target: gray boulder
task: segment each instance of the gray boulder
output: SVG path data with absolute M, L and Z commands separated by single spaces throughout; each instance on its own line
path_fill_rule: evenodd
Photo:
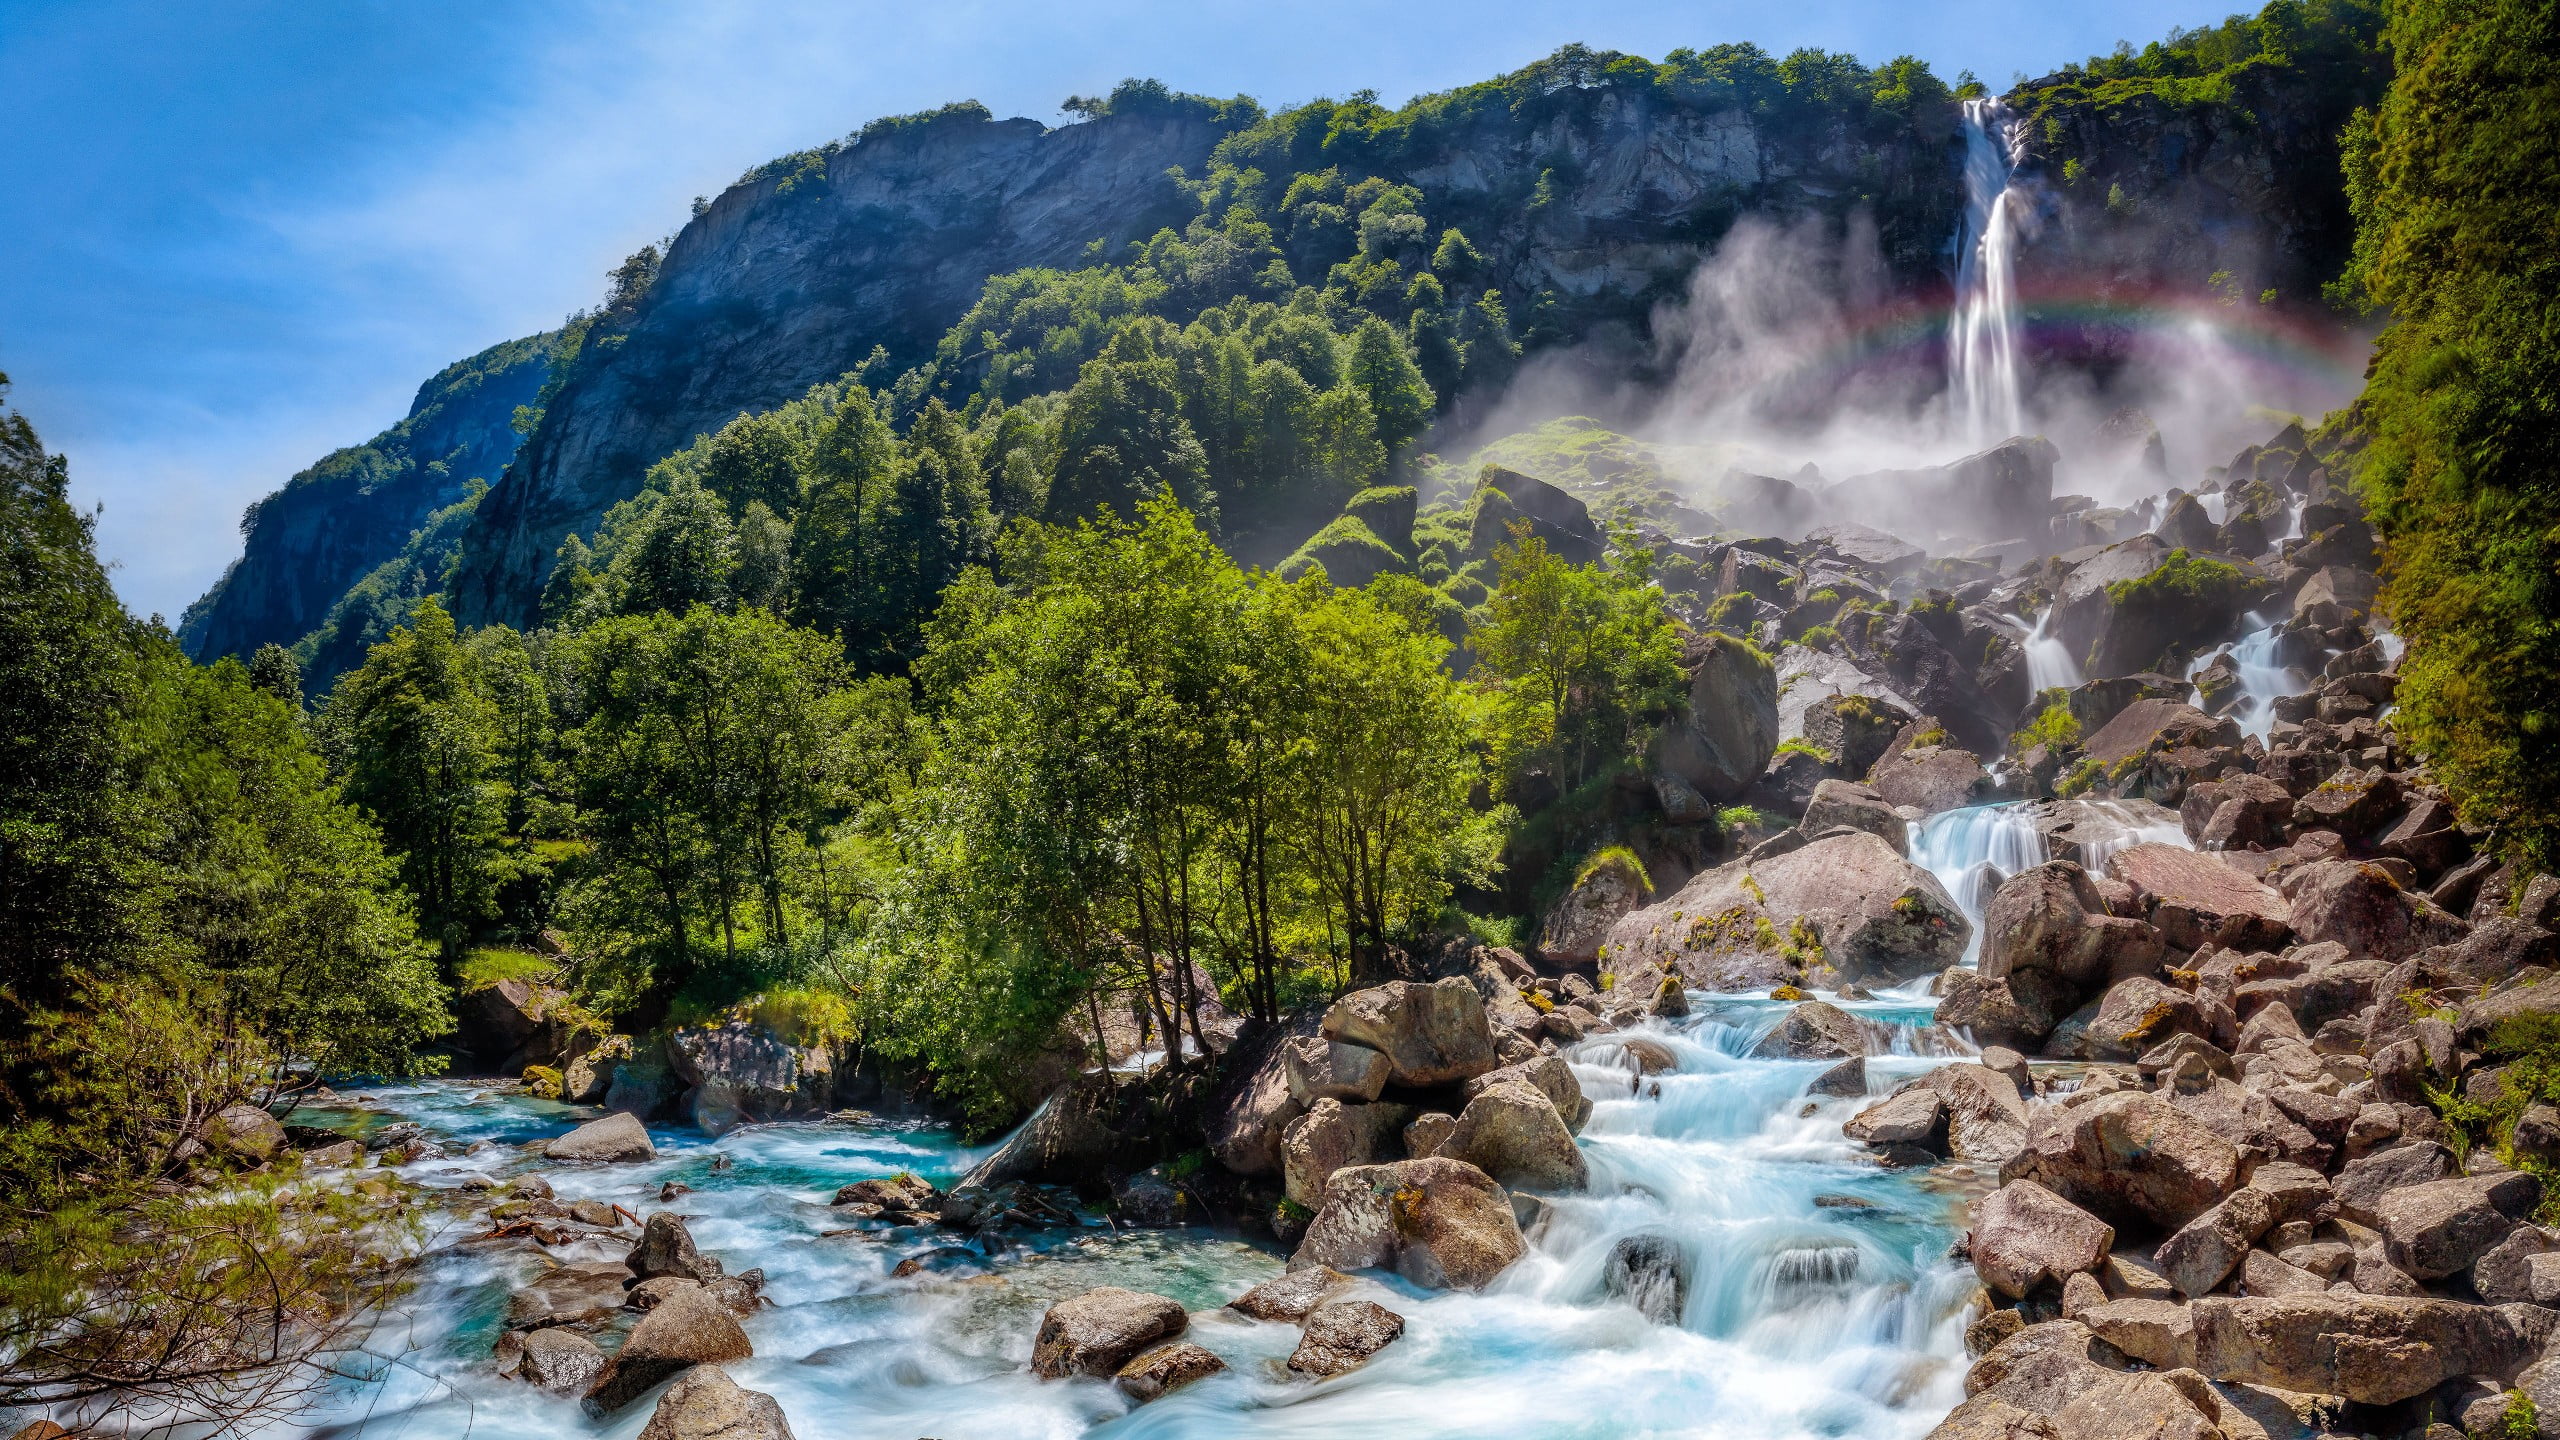
M 1372 1164 L 1395 1157 L 1403 1128 L 1415 1114 L 1411 1106 L 1383 1104 L 1347 1104 L 1330 1098 L 1317 1101 L 1288 1126 L 1282 1141 L 1284 1189 L 1291 1201 L 1312 1208 L 1322 1203 L 1326 1183 L 1334 1172 L 1347 1166 Z
M 1480 1289 L 1525 1253 L 1526 1247 L 1507 1192 L 1475 1165 L 1434 1157 L 1337 1171 L 1329 1182 L 1323 1203 L 1289 1263 L 1293 1270 L 1321 1264 L 1339 1270 L 1390 1268 L 1417 1284 L 1438 1288 Z
M 1816 786 L 1799 826 L 1805 835 L 1816 836 L 1843 824 L 1879 836 L 1900 853 L 1909 854 L 1908 828 L 1905 821 L 1881 793 L 1866 785 L 1838 779 L 1825 779 Z
M 629 1113 L 617 1112 L 595 1121 L 589 1122 L 547 1143 L 542 1151 L 547 1158 L 557 1161 L 605 1163 L 654 1160 L 655 1150 L 641 1122 Z
M 1590 1116 L 1592 1104 L 1580 1087 L 1570 1064 L 1557 1055 L 1541 1055 L 1534 1059 L 1503 1067 L 1463 1083 L 1460 1091 L 1462 1099 L 1471 1100 L 1485 1089 L 1507 1081 L 1520 1081 L 1535 1087 L 1552 1102 L 1570 1130 L 1578 1134 Z
M 2004 1183 L 2028 1178 L 2110 1222 L 2138 1221 L 2175 1229 L 2209 1209 L 2237 1187 L 2241 1156 L 2231 1142 L 2161 1098 L 2141 1092 L 2121 1091 L 2070 1107 L 2039 1107 L 2031 1113 L 2025 1145 L 2000 1171 Z
M 1310 1106 L 1322 1098 L 1357 1104 L 1376 1100 L 1387 1083 L 1391 1066 L 1386 1056 L 1375 1049 L 1314 1036 L 1291 1037 L 1282 1047 L 1289 1095 L 1300 1104 Z
M 1664 1235 L 1647 1233 L 1622 1237 L 1614 1243 L 1603 1267 L 1603 1286 L 1608 1294 L 1628 1301 L 1654 1323 L 1671 1327 L 1682 1323 L 1689 1281 L 1687 1257 L 1674 1240 Z
M 2003 1186 L 1974 1206 L 1968 1248 L 1976 1272 L 1995 1293 L 2015 1300 L 2047 1287 L 2058 1287 L 2072 1275 L 2097 1269 L 2113 1245 L 2115 1229 L 2033 1181 L 2020 1181 Z
M 1760 1058 L 1837 1060 L 1863 1056 L 1868 1049 L 1864 1031 L 1852 1014 L 1824 1001 L 1804 1001 L 1794 1006 L 1777 1026 L 1754 1047 L 1753 1055 Z
M 2541 1183 L 2528 1173 L 2514 1171 L 2412 1185 L 2384 1192 L 2372 1209 L 2385 1241 L 2386 1255 L 2394 1266 L 2421 1281 L 2439 1279 L 2467 1269 L 2508 1237 L 2540 1202 Z
M 585 1397 L 586 1408 L 603 1416 L 620 1409 L 658 1384 L 692 1366 L 749 1358 L 753 1349 L 731 1310 L 699 1286 L 674 1291 L 641 1317 L 606 1370 Z
M 740 1388 L 719 1364 L 700 1364 L 682 1373 L 663 1395 L 638 1440 L 795 1440 L 783 1411 L 773 1396 Z
M 1657 733 L 1649 760 L 1653 769 L 1679 777 L 1711 803 L 1737 800 L 1765 770 L 1779 742 L 1777 675 L 1769 660 L 1735 638 L 1709 631 L 1694 638 L 1681 658 L 1688 680 L 1686 702 L 1674 719 Z
M 2244 1187 L 2187 1223 L 2161 1243 L 2155 1253 L 2158 1267 L 2181 1293 L 2194 1297 L 2212 1292 L 2240 1264 L 2257 1240 L 2276 1223 L 2279 1213 L 2274 1197 L 2253 1187 Z
M 721 1278 L 725 1271 L 718 1260 L 700 1255 L 683 1216 L 661 1210 L 650 1215 L 644 1225 L 641 1239 L 626 1259 L 626 1265 L 640 1281 L 671 1276 L 703 1283 Z
M 1946 968 L 1962 957 L 1971 926 L 1937 880 L 1872 834 L 1848 833 L 1817 840 L 1786 853 L 1736 861 L 1698 875 L 1669 899 L 1630 914 L 1611 931 L 1608 954 L 1622 986 L 1673 975 L 1695 989 L 1752 989 L 1779 983 L 1826 984 L 1843 981 L 1900 980 Z
M 1350 1281 L 1349 1277 L 1320 1264 L 1303 1268 L 1293 1269 L 1257 1286 L 1229 1303 L 1227 1307 L 1255 1319 L 1300 1322 Z
M 1588 1179 L 1586 1163 L 1565 1121 L 1545 1093 L 1525 1081 L 1510 1081 L 1486 1087 L 1469 1099 L 1451 1134 L 1437 1147 L 1434 1153 L 1473 1164 L 1501 1185 L 1543 1191 L 1580 1190 Z
M 588 1338 L 562 1325 L 531 1330 L 524 1334 L 517 1376 L 538 1388 L 558 1394 L 579 1394 L 591 1386 L 604 1371 L 608 1362 L 603 1352 Z
M 1370 1301 L 1338 1301 L 1321 1306 L 1308 1316 L 1302 1336 L 1286 1364 L 1291 1371 L 1321 1379 L 1351 1371 L 1401 1336 L 1405 1325 L 1403 1317 Z
M 1182 1333 L 1189 1320 L 1181 1304 L 1161 1296 L 1114 1287 L 1098 1287 L 1057 1303 L 1045 1313 L 1036 1336 L 1031 1365 L 1032 1373 L 1046 1380 L 1074 1375 L 1112 1376 L 1148 1348 Z
M 2511 1376 L 2534 1354 L 2531 1339 L 2499 1308 L 2435 1299 L 2332 1293 L 2276 1298 L 2208 1296 L 2193 1303 L 2197 1369 L 2214 1380 L 2341 1396 L 2366 1404 L 2387 1405 L 2422 1394 L 2449 1380 L 2463 1375 Z
M 1400 981 L 1351 993 L 1336 1002 L 1323 1016 L 1322 1033 L 1328 1038 L 1377 1050 L 1387 1056 L 1393 1084 L 1422 1087 L 1461 1081 L 1497 1068 L 1498 1060 L 1483 998 L 1466 979 L 1453 978 L 1426 985 Z

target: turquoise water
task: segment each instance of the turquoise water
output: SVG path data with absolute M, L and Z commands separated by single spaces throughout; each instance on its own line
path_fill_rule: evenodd
M 1482 1294 L 1426 1294 L 1393 1277 L 1369 1277 L 1369 1295 L 1408 1317 L 1405 1337 L 1357 1372 L 1317 1385 L 1286 1374 L 1295 1327 L 1247 1321 L 1217 1307 L 1281 1269 L 1285 1256 L 1203 1230 L 1117 1231 L 1101 1220 L 1032 1237 L 988 1266 L 899 1279 L 897 1261 L 947 1243 L 930 1234 L 891 1240 L 823 1236 L 845 1222 L 825 1205 L 839 1184 L 903 1169 L 946 1183 L 983 1155 L 930 1126 L 759 1125 L 711 1139 L 685 1128 L 652 1128 L 661 1157 L 650 1164 L 583 1168 L 551 1164 L 519 1147 L 569 1129 L 582 1112 L 456 1081 L 347 1091 L 363 1108 L 296 1116 L 350 1128 L 413 1119 L 445 1146 L 492 1142 L 480 1153 L 414 1163 L 403 1172 L 431 1188 L 539 1170 L 561 1195 L 685 1213 L 699 1245 L 735 1271 L 762 1266 L 772 1306 L 746 1321 L 757 1357 L 730 1367 L 740 1383 L 776 1395 L 802 1440 L 1036 1440 L 1040 1437 L 1396 1436 L 1400 1437 L 1897 1437 L 1922 1435 L 1961 1397 L 1963 1304 L 1974 1280 L 1945 1254 L 1960 1225 L 1953 1194 L 1926 1176 L 1880 1170 L 1838 1131 L 1860 1100 L 1808 1100 L 1803 1089 L 1825 1065 L 1748 1058 L 1785 1005 L 1700 995 L 1693 1018 L 1642 1027 L 1677 1059 L 1673 1072 L 1640 1077 L 1616 1034 L 1570 1052 L 1596 1108 L 1581 1140 L 1593 1175 L 1588 1194 L 1555 1201 L 1526 1258 Z M 481 1225 L 457 1219 L 435 1234 L 419 1288 L 375 1331 L 361 1379 L 289 1432 L 390 1440 L 627 1440 L 647 1422 L 647 1402 L 604 1422 L 496 1373 L 487 1360 L 509 1292 L 541 1267 L 530 1253 L 468 1242 Z M 1196 1312 L 1189 1337 L 1225 1357 L 1231 1369 L 1139 1409 L 1102 1381 L 1037 1382 L 1025 1370 L 1038 1317 L 1050 1301 L 1104 1283 L 1170 1294 Z M 1678 1326 L 1656 1325 L 1604 1290 L 1603 1269 L 1613 1243 L 1635 1233 L 1663 1237 L 1686 1259 L 1691 1284 Z M 1869 1067 L 1870 1090 L 1884 1091 L 1959 1047 L 1925 1031 L 1929 1002 L 1890 998 L 1848 1006 L 1884 1029 Z M 561 1259 L 618 1262 L 627 1245 L 601 1241 Z M 658 1189 L 671 1178 L 696 1188 L 662 1208 Z

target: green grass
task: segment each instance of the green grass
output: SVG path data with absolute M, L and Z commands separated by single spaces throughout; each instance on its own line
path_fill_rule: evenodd
M 467 992 L 487 988 L 507 980 L 550 982 L 558 979 L 557 964 L 550 958 L 522 951 L 492 948 L 469 951 L 456 969 L 461 989 Z
M 1577 870 L 1573 884 L 1578 887 L 1602 871 L 1614 867 L 1627 873 L 1645 894 L 1652 894 L 1655 888 L 1641 859 L 1630 848 L 1620 845 L 1611 845 L 1591 854 Z
M 2207 600 L 2227 595 L 2241 586 L 2242 574 L 2238 567 L 2222 560 L 2193 556 L 2183 547 L 2172 550 L 2153 571 L 2143 576 L 2111 583 L 2106 587 L 2110 600 L 2119 607 L 2134 603 Z
M 1791 737 L 1780 742 L 1775 751 L 1774 755 L 1805 754 L 1826 765 L 1837 763 L 1837 756 L 1802 737 Z

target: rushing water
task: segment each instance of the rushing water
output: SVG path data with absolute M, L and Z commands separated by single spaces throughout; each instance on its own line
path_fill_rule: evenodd
M 1982 943 L 1984 910 L 2001 880 L 2053 858 L 2046 834 L 2035 824 L 2039 807 L 2035 802 L 2007 802 L 1942 812 L 1923 821 L 1911 835 L 1911 860 L 1939 881 L 1973 927 L 1962 965 L 1978 964 Z M 2189 848 L 2191 844 L 2176 814 L 2154 806 L 2138 806 L 2110 800 L 2069 801 L 2083 865 L 2093 872 L 2102 870 L 2109 856 L 2138 844 L 2157 843 Z
M 1988 444 L 2022 430 L 2019 320 L 2014 265 L 2018 236 L 2017 195 L 2009 180 L 2015 161 L 2012 116 L 1999 100 L 1983 97 L 1964 101 L 1966 209 L 1958 244 L 1957 296 L 1950 356 L 1954 402 L 1958 417 L 1972 438 Z
M 357 1092 L 366 1109 L 302 1116 L 352 1128 L 413 1118 L 445 1145 L 496 1142 L 477 1154 L 414 1163 L 404 1173 L 434 1188 L 539 1169 L 566 1199 L 601 1197 L 646 1215 L 668 1179 L 696 1187 L 676 1201 L 702 1247 L 735 1270 L 763 1266 L 772 1306 L 746 1321 L 757 1357 L 730 1367 L 742 1384 L 777 1395 L 799 1435 L 885 1440 L 1109 1436 L 1508 1436 L 1895 1437 L 1923 1435 L 1961 1396 L 1961 1323 L 1972 1274 L 1948 1259 L 1958 1197 L 1926 1175 L 1880 1170 L 1838 1128 L 1861 1101 L 1804 1096 L 1823 1064 L 1752 1059 L 1748 1052 L 1787 1007 L 1757 998 L 1697 996 L 1697 1016 L 1591 1040 L 1569 1054 L 1596 1108 L 1581 1141 L 1593 1175 L 1587 1194 L 1555 1200 L 1526 1257 L 1483 1294 L 1428 1294 L 1390 1276 L 1363 1282 L 1410 1323 L 1403 1338 L 1353 1375 L 1314 1385 L 1282 1369 L 1296 1330 L 1223 1313 L 1222 1303 L 1282 1269 L 1283 1256 L 1203 1229 L 1117 1232 L 1100 1218 L 952 1273 L 895 1279 L 897 1261 L 947 1242 L 825 1236 L 844 1222 L 824 1204 L 839 1184 L 904 1168 L 946 1184 L 979 1157 L 937 1129 L 803 1124 L 747 1127 L 714 1140 L 687 1129 L 655 1128 L 656 1162 L 586 1168 L 539 1162 L 520 1143 L 565 1131 L 579 1113 L 489 1087 L 449 1081 Z M 373 1356 L 303 1433 L 430 1440 L 627 1440 L 647 1421 L 648 1401 L 604 1422 L 493 1371 L 489 1358 L 509 1292 L 541 1268 L 524 1250 L 468 1242 L 478 1223 L 458 1220 L 436 1239 L 418 1288 L 372 1339 Z M 1196 1312 L 1190 1338 L 1222 1355 L 1231 1369 L 1139 1409 L 1101 1381 L 1037 1382 L 1025 1368 L 1040 1313 L 1050 1301 L 1104 1283 L 1170 1294 Z M 1657 1325 L 1604 1289 L 1604 1265 L 1619 1239 L 1664 1239 L 1686 1259 L 1690 1285 L 1678 1325 Z M 1876 1028 L 1873 1092 L 1922 1072 L 1951 1047 L 1928 1023 L 1928 1000 L 1848 1003 Z M 1675 1058 L 1671 1072 L 1642 1077 L 1624 1042 L 1641 1033 Z M 595 1241 L 567 1259 L 618 1261 L 627 1243 Z
M 2275 719 L 2274 700 L 2303 690 L 2306 678 L 2279 661 L 2281 625 L 2259 623 L 2261 618 L 2253 614 L 2246 618 L 2252 628 L 2239 640 L 2206 653 L 2190 665 L 2186 679 L 2193 680 L 2222 655 L 2229 655 L 2238 673 L 2241 696 L 2225 709 L 2245 733 L 2265 741 L 2271 734 Z M 2191 703 L 2202 709 L 2203 697 L 2200 687 L 2190 698 Z
M 2031 627 L 2020 617 L 2012 615 L 2002 617 L 2028 633 L 2022 643 L 2028 666 L 2030 691 L 2039 695 L 2051 688 L 2076 688 L 2084 682 L 2082 672 L 2066 641 L 2048 631 L 2059 609 L 2059 605 L 2049 605 Z

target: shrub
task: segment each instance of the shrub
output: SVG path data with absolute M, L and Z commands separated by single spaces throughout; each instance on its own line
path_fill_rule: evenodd
M 1576 871 L 1573 883 L 1577 888 L 1603 870 L 1614 868 L 1621 870 L 1634 880 L 1644 894 L 1652 894 L 1655 888 L 1641 859 L 1630 848 L 1620 845 L 1611 845 L 1591 854 Z

